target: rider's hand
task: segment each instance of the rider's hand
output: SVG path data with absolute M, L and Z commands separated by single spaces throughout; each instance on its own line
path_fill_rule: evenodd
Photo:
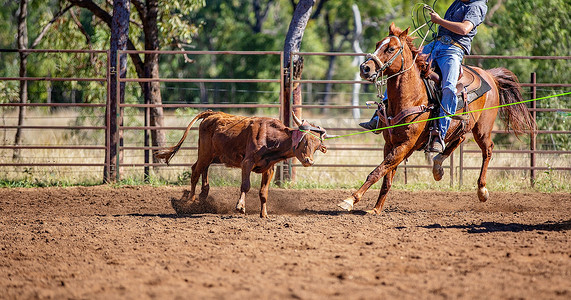
M 436 24 L 440 24 L 440 22 L 442 19 L 439 15 L 439 14 L 433 11 L 431 12 L 430 13 L 431 21 Z

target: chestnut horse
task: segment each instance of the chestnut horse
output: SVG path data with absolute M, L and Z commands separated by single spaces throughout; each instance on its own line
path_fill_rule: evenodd
M 387 86 L 388 104 L 386 110 L 387 117 L 395 117 L 399 112 L 414 111 L 415 107 L 429 107 L 427 92 L 421 76 L 429 76 L 430 68 L 426 55 L 419 55 L 420 51 L 412 43 L 413 38 L 408 35 L 408 29 L 403 31 L 392 23 L 389 29 L 389 36 L 377 43 L 376 49 L 360 67 L 362 78 L 373 82 L 378 79 L 380 72 L 388 77 Z M 433 176 L 438 182 L 443 176 L 442 162 L 466 139 L 465 134 L 471 131 L 476 142 L 481 149 L 483 160 L 478 181 L 478 198 L 483 202 L 489 198 L 489 193 L 486 187 L 486 173 L 494 145 L 490 135 L 498 112 L 498 108 L 486 109 L 502 105 L 523 101 L 518 80 L 512 72 L 504 68 L 485 70 L 475 67 L 471 67 L 492 87 L 489 91 L 468 105 L 469 116 L 459 134 L 453 134 L 462 121 L 453 119 L 445 139 L 446 145 L 444 152 L 433 157 Z M 364 193 L 375 183 L 383 178 L 382 186 L 375 207 L 367 213 L 380 214 L 398 165 L 415 151 L 423 148 L 429 140 L 430 132 L 428 122 L 417 122 L 430 118 L 430 112 L 425 109 L 417 109 L 415 113 L 401 119 L 399 123 L 415 123 L 382 131 L 385 141 L 383 162 L 369 174 L 364 184 L 348 198 L 338 204 L 341 208 L 352 210 L 354 204 L 360 201 Z M 517 134 L 535 130 L 535 122 L 524 104 L 519 103 L 499 108 L 500 115 L 508 126 Z

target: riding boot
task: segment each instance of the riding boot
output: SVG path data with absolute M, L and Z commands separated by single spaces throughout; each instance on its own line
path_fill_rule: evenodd
M 370 130 L 378 129 L 380 122 L 379 116 L 383 113 L 380 109 L 386 109 L 386 108 L 388 104 L 386 91 L 382 101 L 382 105 L 379 105 L 379 107 L 374 113 L 370 120 L 367 122 L 358 123 L 360 124 L 358 125 L 365 129 Z M 382 132 L 380 131 L 373 131 L 374 134 L 379 134 Z
M 374 113 L 374 114 L 370 120 L 366 122 L 359 123 L 359 127 L 360 126 L 365 129 L 370 130 L 372 130 L 377 129 L 379 121 L 378 111 L 377 109 Z
M 427 152 L 430 152 L 443 153 L 445 146 L 444 140 L 441 138 L 440 134 L 436 131 L 432 133 L 431 134 L 431 142 Z

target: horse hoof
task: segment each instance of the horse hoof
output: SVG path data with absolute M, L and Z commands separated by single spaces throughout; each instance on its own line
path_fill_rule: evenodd
M 378 210 L 372 209 L 371 210 L 367 210 L 366 213 L 368 215 L 378 215 L 381 213 L 376 211 Z
M 444 171 L 441 165 L 436 165 L 436 163 L 433 167 L 432 174 L 433 172 L 433 176 L 436 181 L 440 181 L 443 177 L 444 173 Z
M 488 200 L 489 196 L 489 192 L 487 188 L 485 187 L 483 187 L 478 189 L 478 196 L 480 201 L 482 202 L 486 202 Z
M 350 211 L 354 208 L 353 207 L 354 202 L 355 202 L 353 197 L 350 197 L 337 204 L 339 207 L 348 211 Z

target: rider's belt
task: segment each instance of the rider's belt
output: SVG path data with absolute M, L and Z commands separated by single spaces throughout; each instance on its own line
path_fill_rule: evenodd
M 453 45 L 459 47 L 464 53 L 468 53 L 467 52 L 463 46 L 454 40 L 449 36 L 448 35 L 444 35 L 436 38 L 436 40 L 440 41 L 443 44 L 449 45 Z

